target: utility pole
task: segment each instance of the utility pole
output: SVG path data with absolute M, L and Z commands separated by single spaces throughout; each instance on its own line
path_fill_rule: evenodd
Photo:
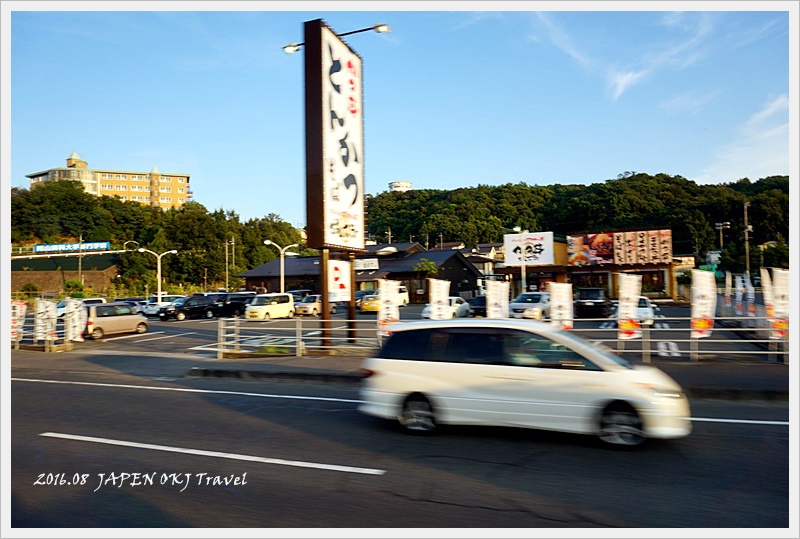
M 229 261 L 228 256 L 228 242 L 226 238 L 225 243 L 225 291 L 228 292 L 228 271 L 229 273 L 228 264 Z
M 388 231 L 388 244 L 391 244 L 392 242 L 392 238 L 391 229 L 389 226 Z
M 717 222 L 719 223 L 715 223 L 715 227 L 718 231 L 719 229 L 720 239 L 720 251 L 724 250 L 723 249 L 723 229 L 729 229 L 730 227 L 730 222 Z

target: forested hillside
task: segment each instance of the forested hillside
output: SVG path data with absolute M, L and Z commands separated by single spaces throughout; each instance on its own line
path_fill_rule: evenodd
M 777 245 L 764 252 L 764 265 L 788 268 L 789 210 L 789 177 L 775 176 L 752 182 L 746 179 L 728 185 L 700 185 L 679 176 L 628 173 L 615 179 L 589 185 L 530 186 L 524 183 L 446 190 L 415 190 L 367 195 L 367 230 L 372 238 L 379 242 L 416 241 L 431 248 L 440 242 L 462 241 L 468 246 L 499 241 L 516 226 L 532 231 L 553 231 L 557 236 L 590 231 L 609 231 L 623 229 L 671 228 L 673 232 L 673 249 L 676 254 L 704 253 L 719 246 L 719 234 L 714 225 L 719 222 L 730 222 L 730 229 L 724 230 L 723 268 L 738 272 L 744 269 L 744 204 L 749 201 L 748 214 L 752 268 L 760 266 L 758 245 L 775 241 Z M 169 281 L 191 283 L 218 282 L 226 269 L 226 242 L 228 255 L 228 273 L 232 276 L 278 257 L 277 250 L 262 243 L 267 238 L 283 246 L 302 242 L 302 233 L 275 213 L 243 222 L 234 211 L 209 210 L 194 201 L 180 209 L 164 211 L 111 197 L 95 197 L 84 192 L 78 182 L 62 181 L 48 183 L 32 190 L 13 188 L 11 195 L 11 238 L 14 248 L 36 244 L 87 241 L 110 241 L 114 248 L 120 248 L 129 240 L 158 253 L 176 248 L 180 254 L 163 259 L 163 270 Z M 154 257 L 135 253 L 122 256 L 122 279 L 130 284 L 140 280 L 155 264 Z

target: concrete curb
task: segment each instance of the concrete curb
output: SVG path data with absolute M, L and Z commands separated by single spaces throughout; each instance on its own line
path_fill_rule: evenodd
M 237 369 L 204 368 L 194 367 L 187 372 L 187 376 L 194 377 L 252 379 L 264 379 L 294 381 L 306 381 L 326 383 L 353 384 L 359 384 L 364 377 L 359 373 L 334 372 L 330 371 L 310 372 L 302 370 L 284 370 L 272 371 Z M 734 400 L 751 400 L 781 402 L 789 402 L 789 392 L 777 390 L 753 389 L 711 388 L 697 387 L 693 388 L 683 387 L 687 397 L 701 399 Z

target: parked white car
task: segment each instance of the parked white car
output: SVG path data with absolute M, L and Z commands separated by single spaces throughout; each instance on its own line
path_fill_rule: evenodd
M 650 365 L 635 365 L 615 354 L 610 350 L 550 324 L 527 320 L 470 318 L 462 320 L 421 321 L 396 323 L 387 327 L 388 336 L 377 355 L 364 359 L 359 409 L 363 413 L 399 422 L 407 431 L 425 433 L 445 424 L 510 426 L 594 435 L 607 444 L 631 446 L 640 444 L 649 438 L 674 439 L 688 436 L 692 430 L 689 402 L 679 385 L 664 372 Z
M 550 294 L 545 292 L 524 292 L 515 298 L 509 305 L 509 315 L 513 318 L 522 318 L 538 320 L 549 319 L 550 315 Z
M 468 317 L 470 312 L 470 306 L 468 302 L 462 298 L 457 296 L 449 296 L 449 311 L 452 318 Z M 430 319 L 431 315 L 431 308 L 430 304 L 426 304 L 421 313 L 421 318 L 426 319 Z
M 636 311 L 636 319 L 644 326 L 653 326 L 656 315 L 661 309 L 653 303 L 647 296 L 639 296 Z M 614 308 L 613 316 L 612 317 L 618 320 L 619 318 L 619 306 L 617 302 Z
M 140 313 L 148 317 L 158 317 L 161 309 L 170 305 L 175 299 L 186 297 L 182 295 L 170 294 L 161 294 L 161 301 L 159 303 L 156 295 L 150 297 L 147 303 Z
M 292 294 L 285 293 L 257 294 L 245 307 L 244 318 L 250 320 L 269 320 L 275 318 L 293 318 L 295 313 L 295 306 Z

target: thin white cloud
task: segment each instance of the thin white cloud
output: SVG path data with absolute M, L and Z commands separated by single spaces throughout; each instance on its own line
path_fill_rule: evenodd
M 673 114 L 685 113 L 683 114 L 694 115 L 704 109 L 706 105 L 714 99 L 720 93 L 717 91 L 707 93 L 703 95 L 698 95 L 692 92 L 683 93 L 663 102 L 658 107 Z
M 664 69 L 684 69 L 695 63 L 704 56 L 704 46 L 708 37 L 712 34 L 714 28 L 710 16 L 706 14 L 688 16 L 683 13 L 670 13 L 661 18 L 662 25 L 668 28 L 689 35 L 676 42 L 671 42 L 667 44 L 646 52 L 635 62 L 636 68 L 626 69 L 611 67 L 606 70 L 606 79 L 608 87 L 614 101 L 633 86 L 643 81 L 650 76 Z
M 532 33 L 527 36 L 530 40 L 538 42 L 546 42 L 558 48 L 577 61 L 585 67 L 591 66 L 591 61 L 581 50 L 564 28 L 559 25 L 546 13 L 536 12 L 532 21 Z
M 773 175 L 788 175 L 790 162 L 789 143 L 789 94 L 782 94 L 771 99 L 759 110 L 742 123 L 736 134 L 736 138 L 714 152 L 714 160 L 704 168 L 699 176 L 693 179 L 699 183 L 733 182 L 745 177 L 753 181 Z

